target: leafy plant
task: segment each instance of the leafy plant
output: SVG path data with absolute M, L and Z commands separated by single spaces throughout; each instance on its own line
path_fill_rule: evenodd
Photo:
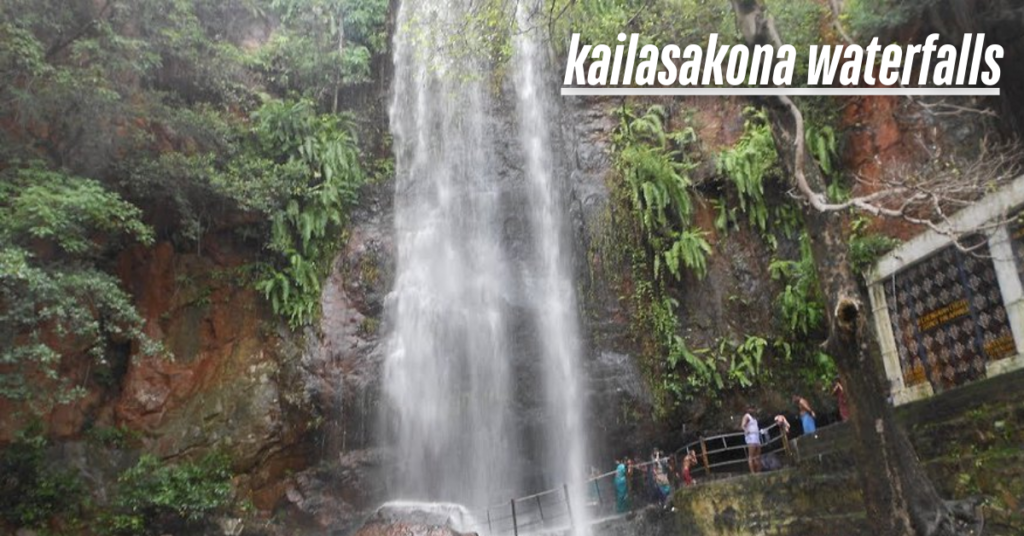
M 826 176 L 830 176 L 836 171 L 838 164 L 838 147 L 837 140 L 834 129 L 829 126 L 818 126 L 814 124 L 807 125 L 805 136 L 807 150 L 815 160 Z
M 251 60 L 253 65 L 281 93 L 291 92 L 316 103 L 321 103 L 332 112 L 339 111 L 341 91 L 344 87 L 367 83 L 371 80 L 371 59 L 387 50 L 386 20 L 388 5 L 387 0 L 269 0 L 270 10 L 277 15 L 284 24 L 267 45 L 260 48 Z
M 77 511 L 83 498 L 83 487 L 77 475 L 71 472 L 61 471 L 48 466 L 45 459 L 46 440 L 31 428 L 19 434 L 17 439 L 0 453 L 0 518 L 16 527 L 41 528 L 52 518 L 62 515 L 66 520 L 77 516 Z
M 748 116 L 744 129 L 744 133 L 734 145 L 720 154 L 718 158 L 718 169 L 732 181 L 738 192 L 740 210 L 747 214 L 750 224 L 763 233 L 767 231 L 769 220 L 769 211 L 765 199 L 765 181 L 771 178 L 780 178 L 781 171 L 777 152 L 765 111 L 748 108 L 745 112 Z
M 758 376 L 762 366 L 765 350 L 768 346 L 768 340 L 758 336 L 748 335 L 742 344 L 738 346 L 732 354 L 729 364 L 729 377 L 743 388 L 751 387 Z
M 0 362 L 10 368 L 0 378 L 0 397 L 28 400 L 33 391 L 26 386 L 26 377 L 38 371 L 51 380 L 59 380 L 57 369 L 62 352 L 75 351 L 91 356 L 101 365 L 105 363 L 112 339 L 118 338 L 138 341 L 149 354 L 160 352 L 159 347 L 141 333 L 142 320 L 118 279 L 89 265 L 120 241 L 152 242 L 152 232 L 140 220 L 140 210 L 94 181 L 33 166 L 6 169 L 0 182 L 0 304 Z M 66 385 L 57 390 L 59 402 L 75 397 L 77 391 Z M 37 398 L 29 401 L 47 405 L 54 401 Z M 97 241 L 96 236 L 106 236 L 105 242 Z
M 675 368 L 678 363 L 685 362 L 688 366 L 686 380 L 693 389 L 700 389 L 710 387 L 720 390 L 725 387 L 725 380 L 718 366 L 718 356 L 706 348 L 690 351 L 682 337 L 676 336 L 669 361 L 669 366 Z
M 292 166 L 301 166 L 308 175 L 309 186 L 287 202 L 284 208 L 272 214 L 270 249 L 277 254 L 279 261 L 266 265 L 265 274 L 256 284 L 256 288 L 263 293 L 276 313 L 286 318 L 293 327 L 299 327 L 312 321 L 317 315 L 322 280 L 326 275 L 349 208 L 355 200 L 358 188 L 364 181 L 356 140 L 350 125 L 340 116 L 317 115 L 311 103 L 306 101 L 267 103 L 255 116 L 257 134 L 264 153 L 275 156 L 277 161 Z
M 772 278 L 783 283 L 784 287 L 777 299 L 780 317 L 787 330 L 796 337 L 805 337 L 820 329 L 825 318 L 824 301 L 821 293 L 809 237 L 805 231 L 800 238 L 800 259 L 796 261 L 775 259 L 768 266 Z
M 866 272 L 884 255 L 898 246 L 901 242 L 894 238 L 875 232 L 870 231 L 870 220 L 863 218 L 857 218 L 851 222 L 849 244 L 850 251 L 849 260 L 852 268 L 857 272 Z
M 664 262 L 670 273 L 678 277 L 683 266 L 692 270 L 698 277 L 703 278 L 707 273 L 707 258 L 712 252 L 712 247 L 706 239 L 707 232 L 696 229 L 689 229 L 677 234 L 676 240 L 664 254 Z M 656 269 L 660 259 L 656 257 Z
M 85 437 L 90 441 L 103 446 L 120 449 L 124 449 L 135 446 L 139 443 L 141 436 L 139 432 L 122 426 L 110 427 L 95 427 L 95 426 L 85 431 Z
M 677 279 L 681 277 L 683 267 L 690 269 L 700 277 L 706 275 L 706 257 L 712 252 L 703 232 L 690 228 L 693 210 L 693 202 L 688 189 L 692 183 L 687 173 L 696 166 L 686 158 L 682 151 L 697 138 L 692 127 L 676 132 L 665 132 L 666 112 L 663 107 L 654 105 L 641 115 L 636 115 L 626 107 L 620 111 L 620 125 L 614 136 L 616 151 L 615 165 L 628 185 L 633 208 L 643 231 L 645 241 L 653 252 L 655 277 L 659 277 L 663 266 Z
M 166 463 L 147 453 L 141 457 L 136 465 L 122 473 L 118 480 L 118 486 L 111 502 L 110 512 L 103 520 L 104 528 L 111 534 L 137 535 L 142 534 L 162 534 L 170 530 L 198 529 L 209 523 L 211 515 L 224 510 L 230 505 L 232 496 L 231 476 L 228 459 L 222 455 L 209 455 L 196 462 Z

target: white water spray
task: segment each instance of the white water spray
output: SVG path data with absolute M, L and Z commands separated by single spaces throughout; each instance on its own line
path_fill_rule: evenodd
M 539 482 L 552 487 L 582 481 L 586 464 L 583 396 L 576 303 L 570 266 L 571 252 L 564 199 L 554 169 L 552 150 L 555 106 L 542 84 L 546 53 L 534 31 L 517 31 L 512 64 L 516 136 L 509 136 L 500 120 L 502 97 L 492 97 L 488 63 L 470 51 L 453 52 L 451 33 L 464 27 L 471 0 L 408 0 L 400 7 L 394 48 L 395 80 L 391 119 L 397 169 L 395 208 L 397 267 L 395 286 L 388 302 L 389 344 L 384 373 L 384 429 L 395 446 L 395 462 L 387 477 L 389 492 L 395 498 L 456 502 L 476 507 L 502 503 L 534 491 Z M 514 15 L 521 28 L 529 28 L 530 10 L 521 4 Z M 584 516 L 581 493 L 570 493 L 577 522 Z M 525 219 L 524 236 L 511 236 L 516 219 Z M 538 340 L 517 340 L 525 332 Z M 524 392 L 537 399 L 523 402 Z

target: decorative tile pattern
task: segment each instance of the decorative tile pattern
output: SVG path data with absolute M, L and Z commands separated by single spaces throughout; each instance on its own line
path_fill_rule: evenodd
M 905 385 L 911 386 L 929 381 L 936 393 L 984 377 L 987 362 L 1015 355 L 1015 347 L 993 264 L 987 245 L 967 255 L 952 245 L 902 270 L 883 283 Z

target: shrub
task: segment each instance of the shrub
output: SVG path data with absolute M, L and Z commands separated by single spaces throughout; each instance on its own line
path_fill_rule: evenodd
M 73 472 L 56 470 L 46 466 L 45 455 L 46 440 L 30 431 L 24 434 L 0 455 L 0 519 L 17 527 L 40 528 L 55 516 L 76 517 L 83 495 L 83 487 L 77 475 Z
M 111 512 L 105 516 L 102 523 L 109 534 L 122 535 L 157 534 L 172 530 L 197 530 L 209 524 L 211 516 L 227 508 L 231 502 L 232 488 L 228 459 L 222 455 L 209 455 L 196 462 L 169 464 L 151 455 L 143 455 L 135 466 L 123 472 L 118 481 L 118 488 L 111 504 Z

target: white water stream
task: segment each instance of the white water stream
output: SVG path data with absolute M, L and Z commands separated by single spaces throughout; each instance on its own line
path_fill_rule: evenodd
M 390 114 L 397 168 L 395 207 L 398 274 L 388 302 L 389 345 L 384 374 L 384 429 L 397 457 L 386 479 L 392 498 L 454 502 L 473 507 L 502 503 L 534 491 L 538 484 L 555 487 L 582 480 L 587 465 L 577 309 L 571 266 L 571 244 L 563 186 L 553 164 L 558 105 L 545 81 L 546 50 L 536 30 L 514 32 L 509 86 L 495 83 L 489 62 L 451 37 L 464 27 L 471 0 L 406 0 L 399 10 L 394 49 L 394 98 Z M 520 28 L 531 28 L 529 8 L 520 1 L 514 17 Z M 582 500 L 572 492 L 574 511 L 582 515 Z M 514 91 L 497 92 L 494 87 L 512 87 Z M 519 341 L 526 333 L 533 341 Z

